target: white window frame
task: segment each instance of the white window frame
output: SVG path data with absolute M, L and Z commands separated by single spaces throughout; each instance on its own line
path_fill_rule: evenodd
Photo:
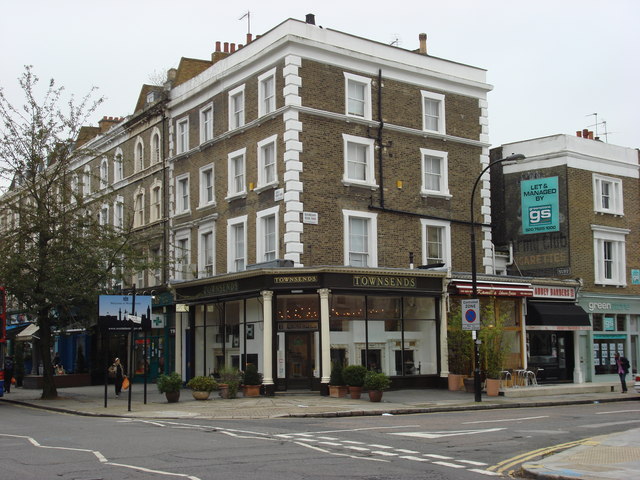
M 108 185 L 108 174 L 109 170 L 108 165 L 108 161 L 106 157 L 101 158 L 100 167 L 100 189 L 105 189 Z
M 100 226 L 104 226 L 108 225 L 109 221 L 109 205 L 105 203 L 101 207 L 99 213 L 99 222 Z
M 134 150 L 134 168 L 135 172 L 139 172 L 144 170 L 144 143 L 142 139 L 138 137 L 136 140 Z
M 227 220 L 227 272 L 231 273 L 245 270 L 247 265 L 247 223 L 248 215 L 237 217 Z M 236 229 L 241 225 L 243 229 L 243 252 L 238 252 L 238 245 L 235 240 L 236 236 Z
M 124 178 L 123 169 L 123 157 L 122 150 L 118 148 L 115 152 L 114 157 L 113 163 L 114 167 L 114 183 L 120 181 Z
M 630 229 L 624 229 L 598 225 L 590 225 L 593 233 L 594 249 L 594 283 L 599 285 L 627 286 L 626 273 L 626 236 L 630 233 Z M 605 244 L 608 243 L 611 247 L 611 270 L 609 276 L 606 271 Z
M 163 206 L 162 183 L 160 180 L 156 179 L 151 186 L 150 191 L 150 221 L 153 222 L 161 220 L 163 213 Z M 157 199 L 156 196 L 156 191 L 157 193 Z
M 428 227 L 433 227 L 438 228 L 440 232 L 442 262 L 444 262 L 446 268 L 451 269 L 451 227 L 450 222 L 430 219 L 420 219 L 422 236 L 422 260 L 425 265 L 429 263 L 428 250 Z
M 279 251 L 279 206 L 274 207 L 257 212 L 256 217 L 256 263 L 274 260 L 278 259 Z M 267 253 L 267 244 L 266 237 L 267 233 L 266 228 L 266 220 L 274 217 L 274 248 Z M 269 252 L 273 252 L 274 257 L 269 259 L 265 257 Z
M 149 269 L 150 286 L 153 285 L 161 285 L 162 281 L 162 266 L 156 265 L 151 269 Z M 150 259 L 153 263 L 162 263 L 162 248 L 159 246 L 149 249 Z
M 350 240 L 350 224 L 349 220 L 353 218 L 357 218 L 366 220 L 368 229 L 367 236 L 367 264 L 365 267 L 377 268 L 378 264 L 378 253 L 377 230 L 377 214 L 373 213 L 350 210 L 343 210 L 343 228 L 344 250 L 344 265 L 347 266 L 351 265 L 350 258 L 351 249 Z
M 188 117 L 185 117 L 176 121 L 176 131 L 175 135 L 176 139 L 176 154 L 181 154 L 186 153 L 189 149 L 189 121 Z
M 178 215 L 182 214 L 186 214 L 190 212 L 190 177 L 189 173 L 185 173 L 176 177 L 175 182 L 175 214 Z M 184 195 L 185 191 L 182 185 L 186 185 L 186 196 Z
M 213 104 L 211 103 L 203 107 L 200 111 L 200 142 L 201 144 L 209 141 L 213 139 L 213 127 L 214 115 Z M 206 119 L 207 113 L 209 114 L 209 120 Z
M 133 198 L 134 212 L 134 227 L 141 227 L 145 225 L 145 215 L 144 217 L 145 209 L 145 193 L 144 189 L 140 188 L 136 190 Z M 140 197 L 140 203 L 138 200 Z
M 246 168 L 246 148 L 241 149 L 228 154 L 228 188 L 227 199 L 231 199 L 245 195 L 247 192 L 247 181 L 246 177 L 247 173 Z M 241 175 L 239 174 L 235 160 L 239 158 L 242 158 L 242 170 Z M 242 182 L 241 186 L 238 185 L 238 181 Z
M 191 265 L 191 232 L 187 228 L 176 232 L 174 236 L 174 278 L 180 281 L 189 280 L 189 269 Z M 182 241 L 187 248 L 180 248 Z
M 263 116 L 273 112 L 276 110 L 276 98 L 275 94 L 276 90 L 276 77 L 275 79 L 276 68 L 274 68 L 264 73 L 258 77 L 258 116 L 262 117 Z M 265 91 L 265 87 L 271 80 L 271 88 L 269 92 Z
M 451 197 L 448 183 L 448 152 L 434 150 L 423 148 L 421 148 L 421 196 L 440 196 L 449 198 Z M 427 157 L 434 157 L 440 160 L 440 188 L 437 190 L 427 188 L 426 181 L 427 170 L 426 165 Z
M 371 78 L 365 77 L 344 72 L 345 82 L 345 115 L 353 117 L 371 120 L 372 116 L 371 85 L 372 82 Z M 363 114 L 361 115 L 350 110 L 350 101 L 349 86 L 352 84 L 358 84 L 364 86 L 364 98 L 362 99 L 363 105 Z
M 151 139 L 151 163 L 159 163 L 161 160 L 161 138 L 159 130 L 155 127 L 152 132 Z
M 228 112 L 229 130 L 231 130 L 242 127 L 245 123 L 245 94 L 244 96 L 245 85 L 243 84 L 229 91 L 228 96 Z M 237 98 L 241 98 L 242 104 L 241 108 L 237 108 L 236 101 Z
M 199 208 L 215 205 L 215 176 L 214 163 L 207 164 L 199 169 Z M 210 171 L 210 186 L 206 182 L 206 173 Z M 211 197 L 209 200 L 208 195 L 210 189 Z
M 120 230 L 124 229 L 124 198 L 121 196 L 117 196 L 114 202 L 113 209 L 114 209 L 113 224 L 115 228 Z
M 593 173 L 593 180 L 594 211 L 598 213 L 618 215 L 624 215 L 623 200 L 623 183 L 621 179 L 597 174 Z M 609 189 L 609 206 L 602 205 L 606 187 Z
M 258 170 L 258 183 L 257 188 L 260 189 L 278 184 L 277 159 L 277 135 L 274 135 L 257 143 Z M 273 162 L 271 165 L 273 168 L 273 178 L 268 180 L 267 170 L 267 166 L 265 163 L 265 151 L 271 144 L 273 147 Z
M 348 185 L 353 185 L 364 186 L 372 188 L 377 188 L 378 186 L 375 179 L 374 150 L 374 139 L 352 136 L 354 135 L 343 134 L 344 167 L 343 178 L 343 184 Z M 349 164 L 351 159 L 349 157 L 349 145 L 353 144 L 366 147 L 365 169 L 364 173 L 365 179 L 349 178 Z
M 207 223 L 200 225 L 198 229 L 198 272 L 203 273 L 198 277 L 210 277 L 216 275 L 215 262 L 215 242 L 215 222 L 207 222 Z M 205 251 L 207 246 L 205 240 L 207 235 L 210 235 L 210 252 Z
M 427 91 L 421 91 L 422 119 L 422 126 L 424 131 L 429 131 L 444 134 L 446 129 L 445 108 L 445 95 Z M 437 129 L 428 128 L 427 123 L 427 113 L 425 107 L 425 100 L 438 101 Z
M 89 196 L 91 193 L 91 170 L 89 165 L 88 165 L 84 167 L 84 169 L 82 179 L 82 190 L 83 196 Z

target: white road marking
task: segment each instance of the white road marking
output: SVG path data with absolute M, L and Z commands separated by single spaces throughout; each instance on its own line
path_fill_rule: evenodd
M 344 439 L 343 443 L 352 444 L 361 445 L 365 443 L 363 442 L 357 441 L 345 440 Z
M 488 464 L 481 462 L 466 460 L 455 460 L 461 463 L 463 463 L 478 466 L 487 466 Z
M 346 446 L 345 448 L 358 451 L 369 451 L 369 448 L 360 447 L 356 446 Z
M 514 422 L 526 420 L 531 420 L 545 418 L 549 418 L 549 416 L 536 416 L 532 417 L 525 417 L 509 419 L 488 420 L 478 421 L 463 422 L 463 424 L 478 424 L 484 423 L 507 422 Z
M 384 456 L 399 456 L 397 455 L 399 454 L 390 452 L 384 451 L 372 451 L 373 454 L 376 454 Z
M 596 412 L 596 415 L 612 414 L 625 413 L 635 413 L 640 412 L 640 409 L 635 409 L 637 410 L 626 410 L 616 411 L 600 412 Z
M 429 460 L 423 458 L 412 456 L 402 456 L 398 458 L 400 458 L 414 461 L 423 462 L 429 462 Z
M 410 454 L 416 454 L 420 453 L 418 451 L 402 449 L 394 449 L 398 452 Z
M 343 445 L 341 443 L 325 441 L 320 442 L 318 443 L 322 445 L 335 446 L 339 446 Z
M 453 459 L 453 457 L 445 456 L 434 454 L 425 454 L 423 455 L 427 457 L 434 458 L 444 460 L 449 460 Z
M 499 473 L 495 472 L 486 470 L 478 469 L 469 469 L 468 471 L 477 473 L 489 476 L 503 476 Z
M 158 470 L 155 470 L 133 465 L 111 462 L 100 452 L 94 450 L 79 448 L 43 445 L 32 437 L 19 435 L 3 434 L 0 433 L 0 436 L 24 439 L 36 447 L 46 449 L 73 451 L 93 454 L 102 464 L 112 466 L 126 468 L 147 473 L 152 473 L 160 475 L 181 477 L 191 480 L 200 480 L 199 477 L 184 474 Z
M 460 465 L 442 461 L 435 461 L 434 464 L 439 464 L 437 465 L 445 466 L 458 469 L 462 468 L 466 468 L 462 465 Z
M 370 447 L 386 449 L 390 449 L 394 447 L 384 445 L 372 444 Z
M 316 438 L 318 438 L 324 440 L 334 441 L 338 440 L 338 439 L 334 437 L 330 437 L 320 436 Z
M 471 430 L 452 431 L 430 432 L 414 432 L 394 433 L 390 433 L 390 435 L 394 435 L 414 437 L 430 439 L 433 439 L 445 437 L 463 435 L 470 435 L 484 433 L 494 432 L 498 431 L 505 430 L 505 428 L 491 428 L 493 429 Z

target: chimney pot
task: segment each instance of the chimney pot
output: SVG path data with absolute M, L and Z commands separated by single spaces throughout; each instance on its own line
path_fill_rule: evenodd
M 247 44 L 251 43 L 253 38 L 252 39 L 252 35 L 251 33 L 247 33 L 246 38 L 246 44 Z
M 307 14 L 306 17 L 305 22 L 308 24 L 315 25 L 315 15 L 310 13 L 311 14 Z
M 224 53 L 229 53 L 229 42 L 224 42 Z
M 576 131 L 576 136 L 578 137 L 582 137 L 582 132 L 580 131 Z
M 233 53 L 236 51 L 236 45 L 235 43 L 231 43 L 230 46 L 230 52 Z
M 216 41 L 215 46 L 215 52 L 220 52 L 221 47 L 221 43 L 220 41 Z
M 426 55 L 427 53 L 427 34 L 425 33 L 420 33 L 419 36 L 420 47 L 419 50 L 420 54 Z

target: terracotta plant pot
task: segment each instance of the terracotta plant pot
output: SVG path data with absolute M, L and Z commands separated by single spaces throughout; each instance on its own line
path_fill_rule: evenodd
M 244 385 L 243 388 L 243 393 L 244 397 L 256 397 L 260 396 L 260 385 Z
M 229 398 L 228 391 L 228 384 L 219 384 L 219 394 L 221 398 L 225 399 Z
M 369 398 L 371 402 L 380 402 L 382 398 L 383 394 L 383 391 L 379 390 L 369 390 L 368 392 Z
M 353 399 L 361 399 L 362 387 L 353 386 L 349 386 L 349 390 L 350 398 Z
M 448 391 L 455 391 L 464 390 L 464 375 L 459 374 L 455 374 L 449 373 L 448 378 Z
M 488 396 L 499 396 L 500 384 L 500 380 L 498 379 L 488 379 L 490 378 L 486 379 L 486 392 Z
M 349 390 L 347 386 L 337 385 L 336 386 L 330 385 L 329 388 L 330 393 L 330 397 L 337 398 L 342 398 L 347 396 Z
M 165 392 L 165 395 L 168 403 L 175 403 L 179 401 L 180 394 L 180 390 L 175 392 Z
M 464 377 L 463 380 L 464 388 L 467 393 L 473 393 L 475 392 L 474 383 L 474 377 Z

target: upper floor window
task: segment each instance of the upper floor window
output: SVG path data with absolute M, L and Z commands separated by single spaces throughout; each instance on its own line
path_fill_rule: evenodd
M 245 270 L 247 261 L 246 243 L 247 244 L 246 232 L 247 216 L 236 217 L 238 218 L 229 219 L 227 226 L 227 268 L 228 272 L 237 272 Z
M 144 225 L 144 191 L 140 189 L 134 197 L 134 227 L 139 227 Z
M 161 160 L 160 138 L 160 134 L 155 130 L 151 138 L 151 163 L 159 163 Z
M 244 85 L 242 85 L 229 92 L 229 130 L 231 130 L 243 126 L 245 122 Z
M 344 170 L 343 183 L 348 184 L 358 184 L 372 187 L 377 186 L 375 181 L 373 152 L 374 148 L 374 139 L 364 138 L 343 134 L 344 152 Z
M 271 261 L 276 259 L 278 254 L 278 217 L 279 207 L 274 207 L 269 209 L 261 211 L 257 213 L 256 235 L 256 261 L 259 262 Z
M 87 196 L 91 194 L 91 171 L 89 166 L 87 165 L 84 169 L 82 179 L 82 192 L 84 196 Z
M 71 179 L 71 181 L 70 188 L 71 192 L 70 198 L 72 202 L 75 202 L 77 198 L 80 194 L 80 181 L 78 173 L 74 173 Z
M 144 170 L 144 144 L 142 139 L 138 138 L 136 142 L 135 149 L 135 170 L 136 172 Z
M 188 118 L 184 118 L 176 122 L 176 153 L 181 154 L 187 152 L 189 149 L 189 125 Z
M 124 178 L 123 171 L 123 155 L 121 150 L 117 149 L 115 154 L 113 163 L 114 167 L 114 182 L 118 182 Z
M 189 212 L 190 208 L 190 198 L 189 173 L 176 177 L 175 209 L 175 213 L 178 214 Z
M 101 226 L 105 226 L 108 224 L 109 220 L 109 209 L 108 205 L 104 204 L 103 204 L 100 210 L 99 215 L 99 223 Z
M 204 143 L 208 141 L 213 139 L 213 107 L 211 104 L 200 110 L 200 143 Z
M 258 115 L 263 116 L 275 111 L 275 68 L 259 76 L 258 81 L 259 85 L 258 96 Z
M 355 75 L 348 73 L 344 73 L 345 79 L 345 96 L 346 114 L 367 119 L 371 119 L 372 112 L 371 103 L 371 79 L 366 77 Z
M 227 198 L 241 195 L 246 193 L 245 178 L 245 148 L 228 154 L 228 193 Z
M 101 189 L 105 188 L 108 184 L 108 162 L 106 158 L 101 159 L 100 168 L 100 187 Z
M 343 210 L 344 232 L 344 257 L 345 265 L 360 267 L 377 267 L 377 214 L 347 210 Z
M 199 233 L 198 258 L 198 271 L 203 273 L 205 276 L 210 277 L 215 273 L 214 266 L 214 250 L 215 246 L 214 237 L 214 223 L 208 223 L 200 226 L 198 231 Z
M 175 237 L 174 256 L 175 265 L 174 268 L 176 280 L 189 280 L 193 277 L 190 262 L 191 253 L 190 244 L 190 232 L 186 230 L 178 233 L 177 232 Z
M 626 237 L 630 232 L 630 230 L 604 226 L 592 225 L 591 228 L 593 232 L 594 244 L 594 257 L 595 283 L 605 285 L 626 286 Z
M 150 269 L 151 278 L 150 279 L 150 285 L 160 285 L 162 282 L 162 255 L 160 247 L 150 248 L 150 260 L 152 265 L 152 269 Z
M 438 195 L 449 196 L 448 181 L 448 153 L 446 152 L 432 150 L 420 148 L 422 159 L 421 165 L 422 173 L 422 182 L 421 193 L 424 195 Z
M 613 214 L 618 215 L 623 215 L 623 190 L 622 180 L 618 178 L 614 178 L 596 174 L 593 174 L 594 209 L 596 212 Z
M 124 229 L 124 201 L 122 197 L 118 196 L 114 203 L 114 217 L 113 222 L 115 227 L 119 229 Z
M 214 188 L 214 164 L 209 164 L 200 168 L 200 185 L 199 206 L 202 207 L 214 204 L 215 203 Z
M 421 219 L 422 237 L 422 258 L 425 265 L 437 263 L 444 263 L 449 269 L 451 266 L 451 242 L 450 223 L 446 221 L 442 221 L 427 219 Z
M 258 188 L 264 187 L 270 185 L 277 184 L 276 156 L 276 145 L 277 135 L 274 135 L 258 143 Z
M 155 182 L 151 189 L 150 221 L 157 221 L 161 219 L 162 215 L 162 188 L 160 182 Z
M 437 94 L 432 92 L 421 91 L 422 98 L 423 130 L 441 133 L 445 133 L 445 96 L 441 94 Z

